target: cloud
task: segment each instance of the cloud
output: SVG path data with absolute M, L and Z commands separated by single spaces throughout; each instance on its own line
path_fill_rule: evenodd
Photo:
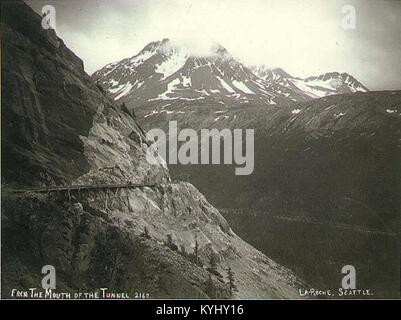
M 214 41 L 224 46 L 233 56 L 248 64 L 264 64 L 271 67 L 281 67 L 291 74 L 303 77 L 330 71 L 349 72 L 370 88 L 392 88 L 401 87 L 401 80 L 395 80 L 401 71 L 398 61 L 401 49 L 400 29 L 401 23 L 397 18 L 401 12 L 401 3 L 390 2 L 331 1 L 309 0 L 153 0 L 127 1 L 63 1 L 51 2 L 57 9 L 58 34 L 74 52 L 84 60 L 86 72 L 91 73 L 112 61 L 116 61 L 135 55 L 149 42 L 169 38 L 184 46 L 193 54 L 206 54 Z M 353 30 L 345 30 L 340 26 L 343 17 L 342 8 L 346 4 L 355 5 L 357 16 L 357 28 Z M 42 5 L 50 1 L 36 1 L 31 4 L 39 12 Z M 380 70 L 393 70 L 386 78 L 379 74 Z M 380 50 L 380 61 L 377 60 L 376 50 Z M 394 83 L 390 86 L 388 79 L 394 79 Z

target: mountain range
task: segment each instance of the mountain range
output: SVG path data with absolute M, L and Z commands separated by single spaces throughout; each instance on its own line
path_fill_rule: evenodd
M 333 72 L 301 79 L 290 75 L 280 68 L 271 69 L 265 66 L 248 66 L 233 57 L 224 47 L 217 43 L 211 45 L 210 54 L 198 55 L 192 54 L 184 47 L 179 45 L 168 39 L 148 43 L 138 54 L 132 57 L 108 64 L 93 74 L 92 78 L 106 90 L 117 101 L 125 101 L 130 105 L 138 107 L 166 101 L 184 101 L 188 102 L 228 104 L 232 105 L 255 104 L 275 105 L 281 103 L 297 102 L 309 100 L 313 98 L 335 94 L 355 92 L 368 92 L 367 88 L 349 74 Z

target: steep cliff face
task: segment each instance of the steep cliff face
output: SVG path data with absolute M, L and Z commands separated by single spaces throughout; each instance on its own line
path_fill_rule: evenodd
M 12 289 L 41 288 L 41 268 L 45 265 L 54 265 L 57 272 L 57 291 L 91 291 L 106 287 L 115 292 L 126 292 L 133 298 L 137 292 L 147 293 L 153 298 L 227 297 L 260 298 L 295 297 L 300 281 L 288 270 L 280 266 L 240 239 L 217 210 L 191 184 L 171 181 L 167 167 L 162 160 L 152 165 L 147 162 L 145 157 L 149 142 L 129 111 L 114 104 L 84 73 L 81 60 L 74 55 L 52 31 L 46 31 L 41 28 L 40 19 L 26 4 L 17 2 L 3 5 L 2 36 L 2 77 L 2 158 L 2 296 L 9 297 Z M 57 185 L 77 185 L 124 184 L 129 182 L 153 186 L 50 193 L 15 193 L 16 188 Z M 227 281 L 227 267 L 234 271 L 237 290 L 231 294 Z
M 24 185 L 33 185 L 40 181 L 52 183 L 60 183 L 78 176 L 89 169 L 89 165 L 83 154 L 83 145 L 78 135 L 87 135 L 92 124 L 92 119 L 99 106 L 108 104 L 107 100 L 88 79 L 82 68 L 82 61 L 66 48 L 63 42 L 55 36 L 54 31 L 40 28 L 41 20 L 39 16 L 34 15 L 19 4 L 3 4 L 2 21 L 2 98 L 2 159 L 6 170 L 3 170 L 3 183 L 16 183 Z

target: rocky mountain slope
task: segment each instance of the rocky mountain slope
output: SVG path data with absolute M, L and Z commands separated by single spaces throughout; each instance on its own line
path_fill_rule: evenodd
M 198 187 L 223 214 L 239 235 L 266 253 L 287 266 L 297 270 L 308 282 L 323 288 L 338 286 L 340 277 L 339 271 L 344 264 L 355 264 L 359 271 L 359 286 L 373 288 L 377 296 L 392 297 L 398 296 L 401 228 L 400 195 L 401 167 L 401 91 L 388 91 L 335 95 L 296 104 L 292 106 L 253 106 L 246 109 L 229 107 L 209 110 L 193 111 L 188 108 L 185 113 L 155 113 L 141 120 L 145 126 L 166 128 L 167 116 L 177 120 L 180 127 L 203 128 L 255 128 L 255 170 L 250 176 L 234 176 L 234 166 L 224 165 L 169 165 L 170 171 L 175 178 L 184 177 Z M 172 111 L 181 110 L 174 106 L 165 107 Z
M 275 83 L 271 83 L 254 75 L 249 68 L 235 59 L 220 44 L 215 44 L 211 47 L 210 54 L 198 55 L 191 54 L 187 50 L 168 39 L 150 43 L 136 55 L 118 62 L 109 64 L 94 73 L 91 77 L 111 94 L 114 99 L 133 107 L 152 104 L 162 101 L 196 101 L 201 103 L 230 104 L 246 104 L 250 102 L 262 104 L 269 104 L 273 105 L 284 100 L 305 100 L 310 98 L 299 90 L 293 90 Z
M 132 298 L 138 293 L 148 295 L 152 298 L 205 298 L 214 297 L 273 298 L 298 297 L 297 287 L 304 286 L 289 270 L 279 265 L 239 238 L 222 216 L 192 184 L 181 182 L 172 182 L 166 165 L 162 159 L 151 165 L 144 158 L 149 143 L 129 110 L 116 105 L 84 72 L 82 61 L 69 50 L 53 31 L 41 29 L 41 19 L 24 2 L 10 2 L 2 5 L 2 266 L 2 297 L 10 297 L 11 289 L 41 288 L 41 268 L 45 265 L 54 265 L 57 273 L 57 291 L 72 292 L 92 292 L 105 287 L 114 292 L 125 292 Z M 39 193 L 35 192 L 15 193 L 16 189 L 54 185 L 96 185 L 114 183 L 141 183 L 153 185 L 133 188 L 64 193 Z M 227 281 L 227 267 L 234 272 L 237 291 L 231 293 Z

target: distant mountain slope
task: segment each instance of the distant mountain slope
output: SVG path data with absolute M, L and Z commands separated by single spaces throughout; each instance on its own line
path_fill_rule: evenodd
M 321 97 L 329 95 L 338 94 L 358 92 L 365 92 L 369 91 L 366 87 L 349 74 L 335 72 L 327 73 L 317 76 L 311 76 L 304 79 L 293 77 L 280 68 L 271 69 L 264 66 L 255 66 L 250 68 L 256 75 L 265 80 L 272 83 L 277 83 L 295 90 L 300 90 L 313 98 Z
M 146 129 L 157 127 L 166 129 L 169 119 L 177 120 L 179 127 L 202 128 L 255 128 L 255 170 L 250 176 L 234 176 L 234 166 L 224 165 L 169 165 L 170 172 L 175 180 L 184 177 L 200 189 L 221 212 L 240 236 L 288 267 L 296 269 L 308 282 L 320 287 L 335 287 L 339 285 L 339 271 L 344 264 L 355 264 L 359 271 L 358 287 L 368 287 L 375 291 L 375 297 L 397 297 L 399 293 L 399 272 L 401 228 L 401 91 L 354 93 L 329 96 L 289 106 L 271 107 L 262 106 L 209 108 L 209 113 L 203 108 L 175 105 L 165 107 L 165 112 L 154 112 L 141 121 Z

